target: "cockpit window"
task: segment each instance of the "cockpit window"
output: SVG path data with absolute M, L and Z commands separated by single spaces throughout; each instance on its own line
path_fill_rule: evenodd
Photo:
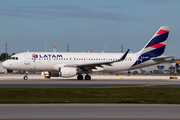
M 13 60 L 18 60 L 18 57 L 11 57 L 8 59 Z

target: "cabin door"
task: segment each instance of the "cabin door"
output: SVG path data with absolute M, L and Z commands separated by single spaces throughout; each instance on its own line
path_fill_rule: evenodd
M 29 65 L 30 63 L 30 59 L 29 54 L 25 54 L 24 57 L 24 63 L 25 65 Z

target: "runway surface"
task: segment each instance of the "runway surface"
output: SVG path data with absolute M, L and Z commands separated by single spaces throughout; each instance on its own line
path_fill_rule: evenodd
M 84 80 L 77 80 L 76 77 L 70 78 L 56 78 L 46 79 L 43 77 L 39 75 L 31 75 L 27 76 L 30 78 L 27 80 L 23 80 L 23 75 L 19 75 L 13 74 L 14 75 L 8 74 L 4 75 L 0 75 L 0 88 L 103 88 L 128 87 L 180 87 L 180 79 L 169 79 L 170 76 L 92 76 L 92 80 L 88 81 Z
M 180 119 L 180 115 L 179 113 L 180 109 L 180 105 L 148 104 L 0 104 L 0 120 L 65 120 L 92 120 L 90 119 L 97 120 L 114 120 L 118 119 L 123 120 L 166 120 L 173 120 Z M 46 79 L 38 75 L 29 75 L 29 80 L 23 80 L 23 75 L 13 75 L 8 74 L 4 75 L 0 75 L 0 88 L 107 88 L 112 87 L 110 88 L 129 87 L 180 87 L 180 80 L 177 76 L 177 79 L 169 79 L 170 76 L 92 76 L 92 81 L 86 81 L 84 80 L 80 81 L 76 79 L 76 77 L 65 79 L 67 78 L 58 78 Z
M 18 120 L 32 120 L 30 119 L 39 120 L 55 120 L 59 119 L 72 120 L 91 120 L 89 119 L 98 120 L 102 120 L 106 119 L 111 120 L 117 119 L 134 120 L 171 120 L 180 119 L 180 115 L 179 113 L 180 109 L 180 105 L 176 105 L 150 104 L 0 104 L 0 120 L 11 120 L 9 119 Z

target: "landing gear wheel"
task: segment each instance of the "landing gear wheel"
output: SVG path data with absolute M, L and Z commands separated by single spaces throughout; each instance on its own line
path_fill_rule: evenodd
M 77 77 L 78 80 L 83 80 L 83 75 L 79 74 Z
M 23 79 L 26 80 L 29 78 L 27 77 L 28 71 L 23 72 L 25 73 L 25 77 L 24 75 Z
M 86 75 L 85 78 L 85 80 L 91 80 L 91 76 L 90 75 Z
M 29 78 L 26 76 L 24 76 L 23 79 L 26 80 Z

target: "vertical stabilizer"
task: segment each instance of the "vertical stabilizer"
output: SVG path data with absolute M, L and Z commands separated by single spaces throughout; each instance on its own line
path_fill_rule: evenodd
M 170 28 L 170 26 L 162 26 L 154 35 L 150 40 L 140 52 L 140 54 L 144 54 L 148 55 L 152 57 L 156 57 L 161 55 L 163 54 L 165 49 L 166 43 L 168 36 Z
M 168 36 L 170 28 L 170 26 L 162 26 L 154 35 L 150 40 L 144 47 L 141 51 L 138 52 L 139 57 L 138 58 L 136 62 L 135 62 L 133 66 L 137 65 L 138 64 L 142 63 L 152 58 L 153 57 L 157 57 L 163 54 L 166 46 L 166 43 Z

